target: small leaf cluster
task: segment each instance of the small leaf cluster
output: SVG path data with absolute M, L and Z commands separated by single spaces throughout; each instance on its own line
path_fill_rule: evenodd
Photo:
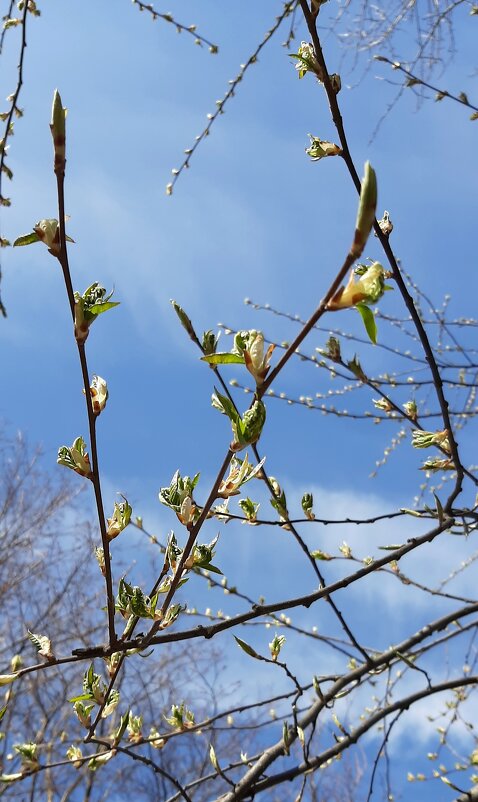
M 74 710 L 80 722 L 86 727 L 91 726 L 91 711 L 95 705 L 103 706 L 101 717 L 105 718 L 113 713 L 119 703 L 120 695 L 116 689 L 112 689 L 108 695 L 108 689 L 100 675 L 95 673 L 93 663 L 92 663 L 84 675 L 82 693 L 69 699 L 70 703 L 74 704 Z M 84 704 L 84 702 L 91 702 L 91 704 Z
M 119 305 L 119 302 L 113 302 L 109 299 L 112 297 L 114 290 L 107 294 L 106 289 L 97 282 L 93 282 L 81 295 L 78 291 L 74 293 L 75 307 L 74 305 L 75 336 L 78 342 L 82 343 L 87 339 L 89 332 L 89 328 L 99 315 Z
M 193 712 L 187 708 L 183 701 L 179 706 L 174 704 L 171 706 L 171 712 L 169 717 L 164 717 L 167 723 L 171 725 L 174 729 L 183 731 L 184 730 L 189 729 L 195 725 L 195 717 Z
M 129 525 L 132 512 L 132 507 L 125 498 L 122 502 L 114 502 L 114 509 L 112 517 L 107 519 L 107 532 L 106 532 L 108 540 L 111 540 L 115 538 Z
M 241 416 L 230 399 L 222 394 L 216 389 L 212 397 L 212 405 L 230 419 L 233 433 L 233 440 L 230 445 L 231 451 L 239 451 L 246 447 L 255 443 L 260 438 L 266 417 L 266 409 L 262 401 L 258 399 L 255 400 L 250 408 Z
M 270 361 L 275 347 L 274 343 L 270 345 L 264 354 L 264 337 L 261 331 L 253 330 L 245 330 L 237 332 L 234 338 L 234 345 L 231 352 L 213 353 L 205 353 L 202 359 L 212 366 L 232 364 L 244 364 L 255 380 L 257 386 L 260 387 L 264 381 L 270 368 Z
M 90 479 L 92 475 L 89 456 L 86 449 L 86 444 L 83 438 L 79 436 L 74 441 L 71 447 L 61 446 L 58 452 L 57 463 L 73 470 L 82 476 Z
M 151 597 L 144 593 L 140 587 L 131 585 L 124 577 L 119 580 L 118 592 L 115 603 L 115 608 L 124 617 L 128 619 L 131 616 L 137 616 L 141 618 L 156 620 L 160 620 L 161 617 L 158 610 L 158 617 L 156 611 L 159 595 L 158 591 Z
M 164 487 L 159 490 L 159 498 L 160 502 L 174 511 L 181 523 L 188 527 L 194 525 L 200 515 L 200 511 L 195 503 L 193 499 L 193 492 L 199 479 L 200 474 L 198 473 L 192 478 L 188 476 L 181 477 L 178 469 L 173 476 L 169 487 Z

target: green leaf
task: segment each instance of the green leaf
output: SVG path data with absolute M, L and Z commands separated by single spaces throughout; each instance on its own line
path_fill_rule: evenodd
M 244 652 L 248 655 L 254 658 L 258 659 L 260 657 L 259 656 L 251 646 L 237 636 L 234 636 L 235 639 L 237 643 Z
M 228 397 L 223 395 L 215 388 L 215 394 L 221 406 L 223 411 L 231 421 L 235 422 L 239 420 L 240 422 L 240 416 L 235 408 L 233 403 Z
M 402 544 L 391 544 L 389 545 L 381 546 L 377 547 L 381 550 L 390 551 L 394 551 L 402 547 L 404 545 Z
M 87 310 L 94 315 L 98 315 L 103 313 L 119 305 L 119 302 L 105 302 L 101 303 L 95 304 Z
M 201 567 L 211 572 L 221 575 L 223 575 L 223 573 L 220 569 L 213 565 L 209 563 L 209 564 L 202 566 Z
M 355 307 L 360 314 L 362 318 L 365 328 L 369 337 L 373 344 L 377 344 L 377 327 L 374 315 L 372 311 L 369 307 L 362 303 L 358 303 Z
M 1 722 L 4 716 L 7 709 L 7 705 L 6 705 L 0 709 L 0 722 Z
M 72 697 L 68 699 L 68 702 L 73 703 L 80 701 L 88 701 L 92 699 L 92 694 L 90 693 L 85 693 Z
M 244 364 L 245 362 L 244 357 L 237 354 L 229 353 L 216 353 L 201 357 L 201 360 L 213 365 L 232 364 Z
M 40 241 L 40 239 L 36 233 L 37 232 L 32 232 L 32 233 L 18 237 L 13 244 L 14 247 L 19 246 L 23 246 L 31 244 Z

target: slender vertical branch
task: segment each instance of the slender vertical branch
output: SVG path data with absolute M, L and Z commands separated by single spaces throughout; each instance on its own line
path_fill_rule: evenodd
M 7 154 L 7 144 L 9 136 L 13 133 L 13 117 L 16 112 L 20 113 L 17 106 L 18 100 L 23 84 L 23 70 L 25 53 L 27 45 L 26 36 L 26 23 L 28 11 L 28 2 L 25 2 L 21 19 L 21 23 L 22 33 L 21 37 L 19 61 L 17 69 L 17 82 L 15 90 L 10 99 L 11 101 L 10 109 L 6 118 L 3 138 L 1 142 L 0 153 L 0 205 L 11 203 L 3 198 L 2 185 L 3 176 L 6 171 L 5 159 Z M 0 313 L 3 317 L 7 317 L 6 310 L 0 296 Z M 6 32 L 4 27 L 0 41 L 0 55 L 3 47 L 4 36 Z M 8 12 L 10 18 L 13 6 L 13 2 L 11 2 Z M 0 283 L 2 278 L 1 263 L 0 265 Z M 0 236 L 1 243 L 3 241 Z
M 374 229 L 391 267 L 393 275 L 416 329 L 430 369 L 445 428 L 448 429 L 451 455 L 456 468 L 456 481 L 454 489 L 446 503 L 446 511 L 450 510 L 454 501 L 461 491 L 464 474 L 463 468 L 461 464 L 448 410 L 448 403 L 444 395 L 442 379 L 426 332 L 417 309 L 404 281 L 395 256 L 389 242 L 388 237 L 384 235 L 376 219 Z M 315 55 L 320 68 L 332 118 L 337 131 L 342 149 L 342 157 L 347 167 L 350 176 L 358 193 L 360 193 L 361 182 L 351 155 L 337 98 L 337 94 L 333 87 L 329 76 L 316 26 L 316 21 L 313 17 L 305 0 L 299 0 L 302 11 L 313 43 Z
M 93 411 L 90 389 L 90 382 L 84 341 L 76 340 L 80 362 L 85 395 L 89 428 L 91 459 L 91 480 L 93 484 L 104 557 L 109 643 L 112 647 L 117 639 L 114 626 L 115 609 L 111 568 L 111 561 L 102 496 L 99 467 L 96 432 L 96 417 Z M 54 170 L 57 180 L 60 246 L 60 252 L 58 257 L 62 270 L 73 323 L 75 315 L 75 301 L 68 256 L 65 226 L 65 209 L 64 190 L 65 170 L 66 162 L 64 129 L 58 143 L 58 133 L 52 124 L 55 154 L 55 163 Z M 63 115 L 64 111 L 61 107 L 61 99 L 59 105 Z

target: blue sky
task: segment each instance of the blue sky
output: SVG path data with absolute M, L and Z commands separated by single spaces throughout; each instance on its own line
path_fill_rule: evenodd
M 310 76 L 300 82 L 284 47 L 285 28 L 267 47 L 249 72 L 168 198 L 164 188 L 229 84 L 280 10 L 280 2 L 225 4 L 214 1 L 174 3 L 173 14 L 221 46 L 218 56 L 194 46 L 192 38 L 125 3 L 51 0 L 29 24 L 25 87 L 20 100 L 26 116 L 17 123 L 8 163 L 14 172 L 11 209 L 2 210 L 2 232 L 12 240 L 42 218 L 57 216 L 48 123 L 53 89 L 58 86 L 68 113 L 66 205 L 73 244 L 69 254 L 75 288 L 82 290 L 96 279 L 114 290 L 121 305 L 95 324 L 87 344 L 90 370 L 107 378 L 111 397 L 99 424 L 99 446 L 107 509 L 121 491 L 149 526 L 164 535 L 175 523 L 157 501 L 157 493 L 179 466 L 182 473 L 201 471 L 200 499 L 205 496 L 229 441 L 229 428 L 211 407 L 212 376 L 177 323 L 168 300 L 174 297 L 187 311 L 199 332 L 221 322 L 232 328 L 261 328 L 270 339 L 291 340 L 296 324 L 244 305 L 245 297 L 307 319 L 340 266 L 352 237 L 357 200 L 344 166 L 338 158 L 312 164 L 304 153 L 309 133 L 337 141 L 323 93 Z M 437 304 L 450 292 L 452 316 L 471 316 L 475 313 L 476 131 L 465 108 L 451 102 L 418 104 L 409 90 L 387 117 L 371 142 L 374 129 L 396 89 L 383 79 L 397 78 L 385 65 L 373 64 L 357 85 L 365 59 L 354 73 L 332 34 L 324 38 L 329 69 L 342 71 L 341 109 L 358 169 L 369 158 L 378 174 L 379 210 L 389 209 L 394 223 L 393 245 L 404 267 Z M 87 430 L 77 359 L 59 267 L 41 245 L 2 253 L 2 295 L 10 317 L 0 323 L 0 342 L 4 392 L 1 415 L 10 429 L 21 429 L 45 449 L 45 470 L 55 470 L 56 451 Z M 269 470 L 286 490 L 291 511 L 299 512 L 302 492 L 313 489 L 319 510 L 333 517 L 365 515 L 412 505 L 420 462 L 407 441 L 374 481 L 368 478 L 399 425 L 339 420 L 272 400 L 268 404 L 268 421 L 260 446 Z M 282 532 L 230 525 L 222 531 L 217 560 L 232 583 L 269 599 L 292 595 L 314 579 L 304 575 L 299 556 Z M 411 592 L 404 601 L 392 579 L 376 587 L 372 580 L 360 600 L 349 597 L 353 625 L 366 631 L 378 597 L 388 617 L 374 620 L 373 641 L 384 644 L 405 634 L 409 614 L 430 618 L 430 604 Z M 399 543 L 421 528 L 414 522 L 378 530 L 313 530 L 309 546 L 334 551 L 346 539 L 362 557 L 396 537 Z M 437 84 L 473 96 L 473 49 L 476 23 L 464 7 L 456 13 L 457 55 Z M 277 392 L 312 395 L 330 386 L 312 365 L 294 360 L 273 386 Z M 356 349 L 367 369 L 383 373 L 397 367 L 384 350 L 351 344 L 343 347 L 350 359 Z M 0 82 L 4 96 L 13 90 L 16 44 L 13 32 Z M 348 310 L 323 324 L 361 334 L 358 316 Z M 435 552 L 437 578 L 447 574 L 454 546 L 445 541 Z M 402 313 L 398 292 L 386 294 L 379 308 L 390 315 Z M 382 322 L 379 337 L 394 348 L 405 341 Z M 303 349 L 307 354 L 324 345 L 327 334 L 313 334 Z M 354 408 L 373 411 L 369 392 L 363 390 Z M 188 604 L 212 606 L 198 587 L 196 598 L 191 587 Z M 417 577 L 430 573 L 427 556 L 412 565 Z M 138 559 L 138 577 L 148 577 L 149 555 Z M 381 259 L 377 240 L 370 240 L 365 255 Z M 406 28 L 399 39 L 406 55 L 412 46 Z M 475 440 L 469 432 L 462 445 L 471 458 Z M 228 639 L 230 673 L 239 659 Z M 451 792 L 438 787 L 430 798 L 448 800 Z M 416 797 L 409 786 L 406 799 L 425 799 L 423 785 Z M 317 658 L 306 646 L 306 671 Z M 247 381 L 231 366 L 227 377 Z M 133 534 L 122 555 L 139 541 Z M 464 545 L 462 559 L 472 552 L 472 544 Z M 258 671 L 257 686 L 269 681 Z M 355 403 L 338 398 L 337 407 Z M 207 524 L 212 538 L 218 526 Z

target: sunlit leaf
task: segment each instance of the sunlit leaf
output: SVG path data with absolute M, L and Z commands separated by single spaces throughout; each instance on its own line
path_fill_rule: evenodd
M 370 308 L 364 304 L 360 303 L 355 307 L 360 314 L 362 318 L 365 328 L 369 337 L 373 344 L 377 344 L 377 327 L 376 323 L 375 316 Z

